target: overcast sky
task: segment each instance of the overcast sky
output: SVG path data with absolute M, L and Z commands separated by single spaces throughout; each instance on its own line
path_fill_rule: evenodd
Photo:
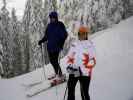
M 7 0 L 7 8 L 11 13 L 11 11 L 13 7 L 16 9 L 16 15 L 17 15 L 19 19 L 21 19 L 24 11 L 25 5 L 26 0 Z M 0 0 L 0 10 L 3 5 L 3 0 Z

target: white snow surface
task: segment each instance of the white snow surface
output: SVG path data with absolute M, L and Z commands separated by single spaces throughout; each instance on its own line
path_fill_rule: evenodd
M 93 75 L 90 87 L 90 91 L 91 100 L 133 100 L 133 44 L 132 46 L 133 40 L 133 27 L 132 29 L 133 23 L 133 17 L 130 18 L 106 30 L 95 33 L 91 38 L 94 43 L 96 47 L 96 51 L 97 63 L 94 70 L 93 71 Z M 43 69 L 40 68 L 35 71 L 15 78 L 9 79 L 0 79 L 0 100 L 63 100 L 64 90 L 65 92 L 66 83 L 61 85 L 57 87 L 55 87 L 47 91 L 43 92 L 38 95 L 34 96 L 30 98 L 26 97 L 26 93 L 27 89 L 25 88 L 24 88 L 23 84 L 28 84 L 36 82 L 43 81 L 44 79 L 43 74 L 44 76 Z M 45 68 L 47 76 L 53 73 L 53 69 L 52 69 L 51 65 L 46 65 Z M 81 100 L 79 84 L 77 84 L 76 91 L 76 100 Z M 61 60 L 61 65 L 63 70 L 65 71 L 65 66 L 63 63 L 65 59 L 65 58 Z

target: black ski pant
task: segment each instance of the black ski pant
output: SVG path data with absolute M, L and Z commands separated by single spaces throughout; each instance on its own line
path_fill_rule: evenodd
M 60 52 L 48 52 L 50 62 L 52 65 L 56 74 L 60 76 L 62 75 L 62 71 L 58 61 L 59 53 Z
M 79 79 L 80 84 L 80 88 L 82 100 L 90 100 L 89 91 L 90 79 L 91 78 L 86 76 L 74 77 L 74 75 L 69 75 L 68 86 L 68 96 L 67 100 L 75 100 L 75 87 Z

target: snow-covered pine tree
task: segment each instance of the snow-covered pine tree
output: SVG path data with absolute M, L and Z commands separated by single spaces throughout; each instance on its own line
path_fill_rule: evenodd
M 52 5 L 51 0 L 44 0 L 43 7 L 43 21 L 45 28 L 48 23 L 48 19 L 49 15 L 48 17 L 49 13 L 53 10 L 52 7 L 53 9 Z
M 122 0 L 122 2 L 124 9 L 123 15 L 123 19 L 125 19 L 133 15 L 133 0 Z
M 30 52 L 30 70 L 32 70 L 38 67 L 41 67 L 42 66 L 41 61 L 41 52 L 39 47 L 38 46 L 38 41 L 40 40 L 40 36 L 43 36 L 44 34 L 44 27 L 43 20 L 42 3 L 43 5 L 42 0 L 32 0 L 31 5 L 31 15 L 29 29 L 29 33 L 31 45 Z
M 22 57 L 25 59 L 27 67 L 27 71 L 30 71 L 36 68 L 41 66 L 42 62 L 40 62 L 41 60 L 41 52 L 39 47 L 37 47 L 38 43 L 37 45 L 39 39 L 41 39 L 44 35 L 44 26 L 46 27 L 47 22 L 48 24 L 48 14 L 50 9 L 51 9 L 49 5 L 48 5 L 50 2 L 46 0 L 44 4 L 44 7 L 42 7 L 42 0 L 27 0 L 26 6 L 25 9 L 22 23 L 23 27 L 22 31 L 24 34 L 23 39 L 24 37 L 23 42 L 24 45 L 25 43 L 24 54 L 26 56 Z
M 12 9 L 11 18 L 11 24 L 12 32 L 13 44 L 13 48 L 12 46 L 13 50 L 13 54 L 12 59 L 13 59 L 12 63 L 13 67 L 13 72 L 14 76 L 21 75 L 19 74 L 24 73 L 24 69 L 23 71 L 24 67 L 22 61 L 22 56 L 21 58 L 22 55 L 21 48 L 22 50 L 21 45 L 20 30 L 20 26 L 18 21 L 17 18 L 15 8 Z
M 12 72 L 13 68 L 12 63 L 12 45 L 13 41 L 12 40 L 11 29 L 11 25 L 9 15 L 8 9 L 7 11 L 6 6 L 6 0 L 3 0 L 3 4 L 4 4 L 2 8 L 1 9 L 1 20 L 0 22 L 1 26 L 0 24 L 1 29 L 0 27 L 1 31 L 1 37 L 0 37 L 2 45 L 3 45 L 3 52 L 4 50 L 3 57 L 3 64 L 6 78 L 7 77 L 11 77 Z
M 52 6 L 52 10 L 57 11 L 57 0 L 51 0 Z
M 0 42 L 0 78 L 3 77 L 4 73 L 3 64 L 2 66 L 3 58 L 3 47 L 1 43 L 1 40 Z
M 57 11 L 58 7 L 57 9 L 57 0 L 44 0 L 44 4 L 47 3 L 48 5 L 47 6 L 49 9 L 50 13 L 52 11 Z M 48 6 L 49 6 L 50 7 L 48 7 Z
M 125 7 L 124 8 L 123 4 L 126 5 L 124 6 L 129 5 L 129 3 L 126 1 L 132 1 L 130 0 L 125 1 L 126 4 L 124 4 L 124 0 L 111 0 L 113 1 L 107 0 L 61 0 L 59 3 L 59 8 L 60 6 L 59 12 L 61 15 L 61 17 L 70 29 L 72 33 L 76 33 L 78 32 L 73 30 L 75 30 L 75 22 L 77 22 L 77 21 L 81 24 L 87 25 L 87 26 L 91 28 L 92 32 L 95 32 L 106 28 L 111 26 L 112 24 L 119 23 L 122 18 L 124 18 L 121 16 L 125 15 L 124 12 Z M 131 7 L 130 5 L 130 9 L 131 9 Z M 130 12 L 131 13 L 132 9 Z
M 61 8 L 58 8 L 57 4 L 57 0 L 44 0 L 43 9 L 43 21 L 45 28 L 48 23 L 49 18 L 48 20 L 48 17 L 50 16 L 48 16 L 51 11 L 58 11 L 56 10 Z
M 22 51 L 23 53 L 22 52 L 23 63 L 25 64 L 26 68 L 26 72 L 29 72 L 30 64 L 30 48 L 31 46 L 29 36 L 29 28 L 31 17 L 31 4 L 32 0 L 27 0 L 25 8 L 23 17 L 22 22 L 22 31 L 21 29 L 22 33 L 21 38 L 22 38 L 21 45 L 21 47 L 23 47 Z

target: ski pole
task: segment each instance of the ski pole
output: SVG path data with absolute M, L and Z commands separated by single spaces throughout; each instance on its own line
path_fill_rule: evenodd
M 43 43 L 41 46 L 42 59 L 42 65 L 44 74 L 44 78 L 46 81 L 46 76 L 44 64 L 43 65 L 44 60 L 43 47 Z
M 65 91 L 64 95 L 63 100 L 65 100 L 66 94 L 68 89 L 68 85 L 66 85 Z M 67 82 L 67 84 L 68 84 L 68 83 Z
M 55 87 L 56 91 L 57 100 L 59 100 L 58 93 L 58 87 Z M 59 68 L 58 71 L 57 75 L 59 75 Z M 59 59 L 58 58 L 58 60 L 59 60 Z

